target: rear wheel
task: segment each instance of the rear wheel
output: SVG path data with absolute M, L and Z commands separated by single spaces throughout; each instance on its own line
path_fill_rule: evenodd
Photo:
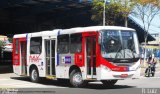
M 40 80 L 38 70 L 35 68 L 34 67 L 31 71 L 30 76 L 31 81 L 36 83 L 39 82 L 39 78 Z
M 109 87 L 113 87 L 118 80 L 103 80 L 101 81 L 105 86 Z
M 145 76 L 147 77 L 151 77 L 152 76 L 152 72 L 150 66 L 147 71 Z
M 154 73 L 152 73 L 152 77 L 154 77 Z
M 82 87 L 87 83 L 83 80 L 81 72 L 77 71 L 78 70 L 73 70 L 70 74 L 70 82 L 72 86 L 77 87 Z

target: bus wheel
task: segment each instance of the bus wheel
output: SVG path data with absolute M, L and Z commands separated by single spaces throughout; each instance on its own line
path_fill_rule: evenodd
M 81 72 L 77 71 L 78 70 L 73 70 L 70 74 L 70 82 L 72 86 L 77 87 L 83 87 L 85 85 L 85 81 L 83 80 Z
M 104 80 L 100 81 L 102 82 L 104 86 L 109 87 L 113 87 L 118 80 Z
M 31 81 L 36 83 L 39 82 L 39 74 L 37 69 L 35 68 L 34 67 L 31 71 L 30 76 Z

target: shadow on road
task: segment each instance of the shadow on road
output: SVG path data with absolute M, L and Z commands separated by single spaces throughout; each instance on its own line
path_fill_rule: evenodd
M 122 85 L 115 85 L 114 87 L 110 87 L 110 88 L 103 85 L 104 84 L 98 83 L 89 83 L 84 87 L 80 89 L 95 89 L 99 90 L 108 89 L 119 89 L 130 88 L 134 88 L 134 86 Z M 44 79 L 40 81 L 39 84 L 50 86 L 64 87 L 73 88 L 75 88 L 71 86 L 69 82 L 69 80 L 60 81 L 60 82 L 56 80 L 52 80 Z M 28 77 L 11 77 L 11 79 L 19 80 L 24 81 L 30 82 L 30 78 Z
M 2 65 L 1 63 L 0 68 L 0 74 L 9 73 L 13 73 L 13 69 L 12 65 Z
M 134 86 L 122 85 L 116 85 L 112 87 L 107 87 L 102 84 L 89 84 L 85 87 L 83 88 L 90 89 L 96 89 L 100 90 L 105 89 L 121 89 L 130 88 L 134 88 Z

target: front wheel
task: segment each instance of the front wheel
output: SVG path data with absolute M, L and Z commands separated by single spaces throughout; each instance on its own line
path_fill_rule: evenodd
M 101 81 L 105 86 L 109 87 L 113 87 L 118 80 L 103 80 Z
M 145 76 L 147 77 L 151 77 L 152 75 L 152 71 L 150 66 L 147 71 Z
M 35 68 L 34 67 L 31 71 L 30 76 L 31 81 L 36 83 L 39 82 L 39 78 L 40 80 L 38 70 Z
M 72 86 L 77 87 L 81 87 L 85 85 L 87 83 L 83 80 L 81 72 L 74 70 L 70 73 L 70 82 Z

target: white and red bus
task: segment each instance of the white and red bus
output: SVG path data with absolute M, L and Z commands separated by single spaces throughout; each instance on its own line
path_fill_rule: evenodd
M 130 78 L 139 78 L 140 74 L 139 46 L 138 38 L 134 29 L 124 27 L 112 26 L 93 26 L 89 27 L 83 27 L 67 29 L 59 29 L 51 31 L 46 31 L 24 34 L 20 34 L 14 35 L 13 42 L 13 61 L 14 73 L 21 76 L 30 76 L 32 82 L 37 82 L 43 77 L 60 80 L 69 79 L 71 84 L 76 87 L 82 87 L 86 82 L 93 81 L 101 81 L 103 84 L 113 86 L 118 80 Z

